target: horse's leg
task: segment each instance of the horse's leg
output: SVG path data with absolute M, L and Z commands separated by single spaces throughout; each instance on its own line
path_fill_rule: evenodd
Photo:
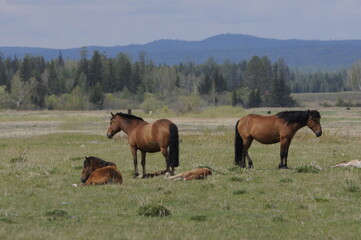
M 145 178 L 147 177 L 146 170 L 146 152 L 141 151 L 141 157 L 142 173 L 143 173 L 142 177 Z
M 284 165 L 287 170 L 288 168 L 287 162 L 289 149 L 291 143 L 291 139 L 289 139 L 285 147 L 284 154 Z
M 244 143 L 244 152 L 243 154 L 241 163 L 243 168 L 244 168 L 246 167 L 246 163 L 245 161 L 247 158 L 248 162 L 248 166 L 249 168 L 253 168 L 253 163 L 248 153 L 248 149 L 249 149 L 253 141 L 253 138 L 252 137 L 248 137 Z
M 281 139 L 281 143 L 280 156 L 280 162 L 279 166 L 280 170 L 282 168 L 286 169 L 288 168 L 287 165 L 288 150 L 290 145 L 290 140 L 286 138 L 285 139 Z
M 170 167 L 170 165 L 168 157 L 168 151 L 166 147 L 164 148 L 163 146 L 161 149 L 161 152 L 165 159 L 166 163 L 166 172 L 170 174 L 172 177 L 174 174 L 174 167 Z
M 247 150 L 246 156 L 248 160 L 248 168 L 253 168 L 253 163 L 250 157 L 249 156 L 248 152 Z
M 131 147 L 131 151 L 133 158 L 134 169 L 134 173 L 133 177 L 135 178 L 135 177 L 139 176 L 137 161 L 137 148 L 133 147 Z

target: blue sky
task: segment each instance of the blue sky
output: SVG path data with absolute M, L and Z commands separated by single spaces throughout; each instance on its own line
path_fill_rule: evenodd
M 361 39 L 360 25 L 361 21 L 361 1 L 357 0 L 305 0 L 301 1 L 283 0 L 150 0 L 0 0 L 0 46 L 15 46 L 61 48 L 69 48 L 93 45 L 110 46 L 134 44 L 141 44 L 160 39 L 201 40 L 214 35 L 226 33 L 240 33 L 269 38 L 284 39 L 324 40 Z

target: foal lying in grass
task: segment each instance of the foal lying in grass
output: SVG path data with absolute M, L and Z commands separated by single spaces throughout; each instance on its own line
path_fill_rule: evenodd
M 197 168 L 192 170 L 180 173 L 174 176 L 167 176 L 167 179 L 172 180 L 181 180 L 185 181 L 189 180 L 206 179 L 207 177 L 208 176 L 212 174 L 212 172 L 210 169 L 206 168 Z
M 105 161 L 96 157 L 90 156 L 92 157 L 85 157 L 84 165 L 81 177 L 81 182 L 83 182 L 83 186 L 89 185 L 102 184 L 117 183 L 122 184 L 123 182 L 122 176 L 120 172 L 114 163 Z

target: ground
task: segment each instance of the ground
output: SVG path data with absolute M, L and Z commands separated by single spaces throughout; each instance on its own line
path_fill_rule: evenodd
M 251 109 L 229 108 L 225 109 L 221 107 L 207 113 L 179 116 L 160 114 L 147 115 L 139 111 L 134 112 L 150 122 L 158 118 L 168 117 L 178 125 L 180 136 L 180 165 L 176 172 L 186 171 L 197 167 L 211 167 L 214 174 L 205 181 L 170 181 L 160 177 L 149 179 L 132 179 L 133 165 L 126 136 L 121 134 L 110 140 L 105 136 L 110 116 L 109 111 L 68 111 L 0 111 L 0 239 L 197 239 L 358 239 L 361 220 L 361 178 L 359 169 L 330 168 L 335 164 L 342 161 L 361 158 L 361 109 L 321 108 L 323 135 L 317 139 L 309 128 L 304 128 L 299 131 L 292 142 L 289 155 L 289 170 L 278 170 L 279 144 L 265 145 L 254 143 L 249 151 L 255 167 L 251 170 L 238 168 L 233 165 L 234 126 L 238 118 L 250 113 L 266 114 L 270 110 L 273 114 L 283 109 Z M 115 185 L 84 187 L 72 187 L 73 183 L 79 183 L 84 156 L 97 156 L 116 163 L 124 178 L 123 185 Z M 165 163 L 160 153 L 147 155 L 147 166 L 149 171 L 164 169 Z M 167 216 L 161 217 L 144 216 L 141 211 L 150 206 L 152 210 L 166 207 Z

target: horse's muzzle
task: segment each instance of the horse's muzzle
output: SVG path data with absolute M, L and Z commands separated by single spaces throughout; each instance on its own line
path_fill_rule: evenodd
M 105 135 L 110 139 L 112 139 L 113 135 L 114 134 L 108 133 Z
M 322 131 L 317 131 L 315 132 L 316 136 L 316 137 L 320 137 L 322 135 Z
M 83 178 L 80 179 L 82 183 L 85 183 L 87 179 Z

